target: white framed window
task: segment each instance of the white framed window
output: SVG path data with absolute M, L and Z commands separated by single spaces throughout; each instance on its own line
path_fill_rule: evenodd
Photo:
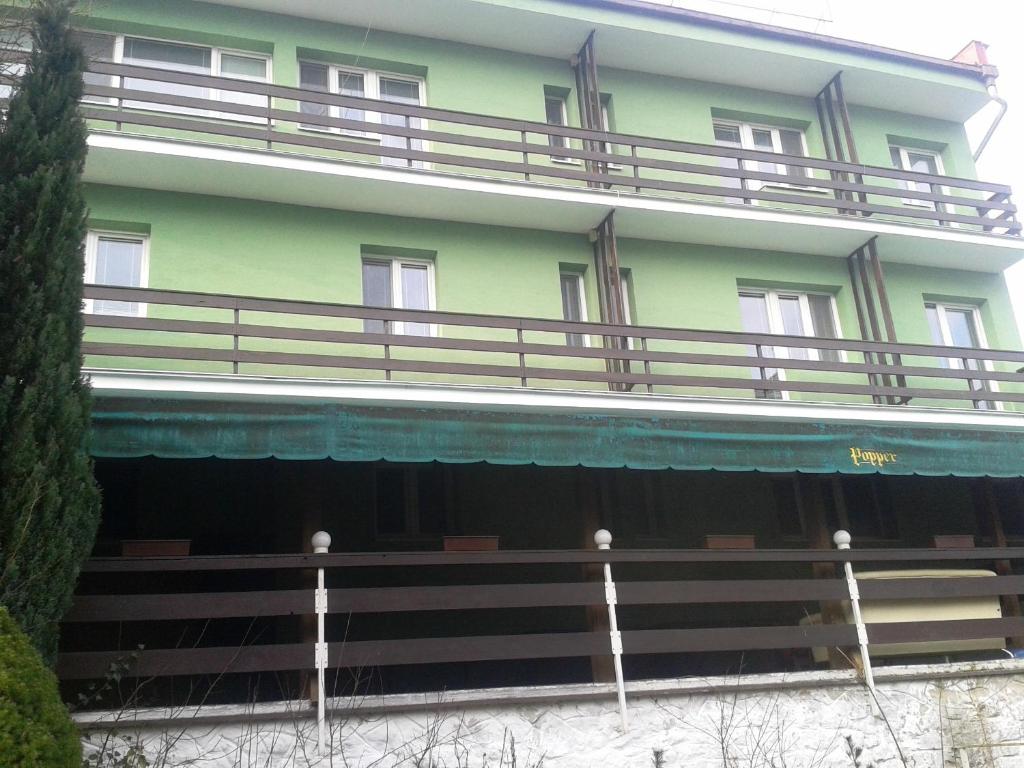
M 620 268 L 619 273 L 620 299 L 624 324 L 629 325 L 634 324 L 631 296 L 632 275 L 630 270 Z M 632 336 L 627 339 L 627 348 L 631 350 L 635 348 L 635 340 Z
M 363 302 L 366 306 L 421 310 L 435 310 L 434 267 L 433 262 L 428 260 L 366 254 L 362 260 Z M 392 333 L 400 335 L 432 336 L 438 333 L 435 325 L 424 323 L 389 321 L 366 319 L 364 323 L 364 331 L 368 333 Z
M 348 67 L 312 61 L 299 61 L 299 84 L 301 88 L 344 96 L 372 99 L 399 104 L 418 106 L 425 104 L 425 81 L 421 78 L 378 71 Z M 417 129 L 426 128 L 426 122 L 419 118 L 354 107 L 342 107 L 312 102 L 299 102 L 301 114 Z M 312 123 L 301 123 L 300 128 L 344 135 L 379 142 L 381 146 L 400 149 L 423 150 L 425 145 L 420 139 L 356 129 L 344 129 Z M 380 158 L 383 165 L 401 167 L 424 168 L 424 161 L 387 156 Z
M 19 78 L 25 73 L 26 67 L 25 62 L 9 60 L 15 56 L 4 59 L 4 54 L 11 52 L 17 54 L 29 54 L 32 49 L 32 41 L 28 35 L 15 28 L 6 29 L 0 28 L 0 75 L 6 78 Z M 14 88 L 13 84 L 5 82 L 0 82 L 0 100 L 6 100 L 12 96 Z
M 132 234 L 111 232 L 90 231 L 87 235 L 84 282 L 88 284 L 134 287 L 147 287 L 149 275 L 149 237 Z M 145 317 L 147 309 L 146 303 L 108 300 L 86 299 L 84 308 L 86 313 Z
M 563 127 L 568 127 L 567 95 L 549 92 L 545 90 L 545 120 L 548 125 Z M 570 139 L 566 136 L 549 134 L 548 139 L 549 146 L 553 148 L 565 149 L 570 147 Z M 551 160 L 555 162 L 578 164 L 578 160 L 563 156 L 552 156 Z
M 752 150 L 804 157 L 809 157 L 804 132 L 798 129 L 716 120 L 713 124 L 715 143 L 719 146 Z M 813 176 L 809 167 L 774 162 L 720 158 L 721 167 L 739 168 L 758 172 L 784 175 L 790 178 L 790 182 L 766 182 L 752 179 L 747 181 L 747 189 L 757 190 L 767 186 L 805 185 L 805 180 Z M 741 188 L 740 179 L 724 177 L 718 180 L 722 186 Z
M 979 312 L 977 306 L 951 304 L 935 302 L 925 302 L 925 310 L 933 343 L 937 345 L 967 348 L 987 348 L 987 343 Z M 941 367 L 962 370 L 990 370 L 990 364 L 986 361 L 968 358 L 939 358 Z M 997 382 L 992 381 L 968 379 L 967 384 L 973 392 L 998 391 Z M 974 402 L 976 408 L 982 410 L 996 410 L 1000 404 L 993 401 L 979 400 Z
M 256 82 L 270 82 L 272 58 L 266 54 L 152 38 L 78 30 L 75 34 L 91 60 L 108 61 L 171 71 L 213 76 Z M 267 100 L 264 95 L 238 92 L 226 88 L 220 89 L 126 77 L 122 79 L 124 88 L 252 106 L 266 106 Z M 203 109 L 182 107 L 139 101 L 124 101 L 124 107 L 219 118 L 245 122 L 264 122 L 264 118 Z M 87 73 L 84 77 L 86 83 L 115 86 L 119 77 Z M 112 104 L 114 100 L 101 97 L 85 97 L 91 103 Z
M 560 271 L 560 285 L 563 319 L 567 321 L 579 322 L 587 319 L 586 303 L 584 285 L 584 276 L 582 272 L 564 270 Z M 586 334 L 576 333 L 566 333 L 566 346 L 589 346 L 589 338 Z
M 600 94 L 602 129 L 608 132 L 613 132 L 610 108 L 611 98 L 609 94 Z M 607 154 L 617 154 L 618 150 L 617 146 L 608 142 L 602 142 L 600 148 L 601 151 Z M 614 162 L 608 162 L 606 167 L 610 170 L 622 170 L 622 165 Z
M 745 332 L 779 334 L 836 339 L 842 337 L 834 297 L 826 293 L 778 290 L 740 289 L 739 296 L 742 327 Z M 760 357 L 770 357 L 838 362 L 845 360 L 845 354 L 840 350 L 799 347 L 793 348 L 762 346 Z M 763 369 L 753 369 L 754 377 L 775 381 L 785 381 L 785 371 L 778 369 Z M 758 390 L 757 396 L 772 399 L 785 399 L 786 393 L 773 390 Z M 751 349 L 752 354 L 758 350 Z
M 890 145 L 889 149 L 892 163 L 895 168 L 907 171 L 941 176 L 945 175 L 940 154 L 935 152 L 896 145 Z M 943 193 L 945 188 L 927 182 L 900 180 L 899 183 L 901 188 L 911 191 L 927 193 Z M 911 198 L 903 198 L 903 204 L 931 210 L 937 210 L 937 204 L 933 201 Z

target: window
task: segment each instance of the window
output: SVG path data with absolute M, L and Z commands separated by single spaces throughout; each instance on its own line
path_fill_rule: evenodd
M 390 307 L 417 310 L 430 310 L 434 308 L 434 286 L 432 261 L 373 255 L 365 257 L 362 262 L 363 305 L 377 307 Z M 435 330 L 430 324 L 410 322 L 374 320 L 364 320 L 364 331 L 368 333 L 390 333 L 421 336 L 434 335 Z
M 944 175 L 940 156 L 936 153 L 925 150 L 911 149 L 890 144 L 890 155 L 894 167 L 902 170 L 933 175 Z M 942 193 L 942 188 L 927 182 L 900 180 L 900 186 L 907 190 L 926 193 Z M 910 198 L 905 198 L 902 202 L 907 205 L 920 207 L 936 211 L 936 203 L 926 200 Z
M 13 28 L 5 29 L 0 24 L 0 57 L 11 52 L 19 55 L 31 51 L 32 44 L 30 38 Z M 10 55 L 6 58 L 0 58 L 0 100 L 5 100 L 10 98 L 13 92 L 13 84 L 3 80 L 10 78 L 17 78 L 23 75 L 25 71 L 25 64 L 20 61 L 15 61 L 15 55 Z
M 586 320 L 586 311 L 583 278 L 583 272 L 561 271 L 560 279 L 563 320 L 577 322 Z M 576 333 L 566 333 L 566 342 L 567 346 L 588 346 L 588 340 L 584 334 Z
M 804 134 L 801 130 L 730 122 L 715 121 L 713 125 L 715 143 L 719 146 L 752 150 L 804 157 L 808 156 Z M 720 167 L 739 168 L 764 173 L 779 174 L 790 177 L 792 184 L 803 184 L 811 174 L 811 168 L 774 162 L 720 158 Z M 768 185 L 777 186 L 786 182 L 764 182 L 756 180 L 746 180 L 746 188 L 756 190 Z M 723 186 L 741 188 L 742 184 L 739 178 L 722 178 L 720 182 Z
M 437 464 L 429 464 L 410 466 L 379 464 L 374 467 L 374 502 L 377 536 L 424 536 L 444 534 L 447 529 L 447 500 L 448 490 L 444 468 Z
M 545 109 L 546 121 L 548 125 L 564 127 L 568 126 L 566 95 L 558 95 L 546 92 L 545 97 Z M 568 148 L 570 144 L 569 137 L 549 134 L 549 145 L 554 148 Z M 552 156 L 552 160 L 563 162 L 574 162 L 570 158 L 563 156 Z
M 748 333 L 766 333 L 828 338 L 833 339 L 840 338 L 838 319 L 835 308 L 834 298 L 831 294 L 766 290 L 741 290 L 739 296 L 742 329 Z M 749 351 L 757 356 L 840 362 L 843 354 L 837 350 L 799 347 L 789 348 L 777 348 L 762 346 L 760 355 L 756 355 L 756 348 Z M 783 372 L 775 368 L 753 369 L 754 378 L 775 381 L 784 380 Z M 757 390 L 757 396 L 772 399 L 781 399 L 784 393 L 774 390 Z
M 604 131 L 614 132 L 611 110 L 611 96 L 608 94 L 600 94 L 602 127 Z M 601 142 L 600 151 L 607 154 L 616 154 L 618 149 L 615 145 L 608 142 Z M 623 167 L 615 162 L 610 162 L 606 164 L 609 169 L 619 170 Z
M 375 99 L 392 103 L 418 106 L 423 103 L 424 84 L 421 79 L 395 75 L 368 70 L 353 69 L 315 62 L 303 61 L 299 63 L 300 88 L 358 98 Z M 421 119 L 404 115 L 368 110 L 361 107 L 341 107 L 311 102 L 300 102 L 300 110 L 302 114 L 416 129 L 425 127 Z M 402 150 L 422 150 L 424 146 L 422 140 L 396 135 L 369 132 L 365 130 L 342 128 L 312 123 L 302 123 L 300 128 L 331 132 L 378 141 L 382 146 Z M 381 157 L 382 165 L 422 168 L 424 162 L 406 157 Z
M 987 346 L 983 333 L 983 329 L 976 307 L 929 302 L 924 305 L 933 343 L 938 345 L 967 348 L 983 348 Z M 945 368 L 964 370 L 988 370 L 987 362 L 975 359 L 951 357 L 940 359 L 940 365 Z M 970 390 L 981 392 L 996 388 L 995 383 L 984 380 L 967 379 Z M 974 400 L 976 409 L 991 410 L 997 407 L 993 401 Z
M 76 36 L 91 60 L 109 61 L 171 71 L 213 76 L 258 82 L 269 82 L 270 58 L 262 54 L 146 38 L 82 31 L 75 31 Z M 266 106 L 266 96 L 221 89 L 125 77 L 123 83 L 124 88 L 251 106 Z M 138 101 L 124 101 L 124 107 L 230 119 L 247 122 L 263 122 L 265 118 Z M 86 72 L 84 79 L 87 84 L 116 86 L 117 77 Z M 96 96 L 85 99 L 93 103 L 115 103 L 112 99 Z
M 91 284 L 136 287 L 145 287 L 148 282 L 148 239 L 144 237 L 111 233 L 90 232 L 87 237 L 84 282 Z M 90 313 L 135 316 L 145 316 L 147 306 L 142 303 L 96 299 L 85 301 L 85 311 Z

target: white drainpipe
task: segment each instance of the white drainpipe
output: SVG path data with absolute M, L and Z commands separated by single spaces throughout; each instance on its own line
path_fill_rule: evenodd
M 983 152 L 1005 114 L 1008 108 L 1007 101 L 998 95 L 994 77 L 987 80 L 987 88 L 990 98 L 999 105 L 999 111 L 977 148 L 973 154 L 973 158 L 976 162 Z

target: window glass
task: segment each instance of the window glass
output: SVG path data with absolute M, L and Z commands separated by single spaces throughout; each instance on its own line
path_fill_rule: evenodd
M 94 271 L 92 282 L 101 285 L 140 287 L 142 283 L 143 249 L 143 242 L 139 240 L 124 239 L 100 236 L 97 240 Z M 106 300 L 94 300 L 93 311 L 99 314 L 111 314 L 134 315 L 139 313 L 139 303 Z
M 338 71 L 338 91 L 339 95 L 362 98 L 366 96 L 365 85 L 365 78 L 363 74 L 343 71 Z M 341 111 L 342 118 L 350 120 L 361 121 L 366 120 L 365 110 L 359 108 L 343 107 Z
M 973 320 L 973 313 L 970 309 L 946 308 L 945 313 L 950 332 L 949 345 L 960 347 L 977 347 L 978 343 Z
M 124 41 L 123 63 L 160 69 L 199 74 L 212 74 L 212 52 L 210 48 L 127 37 Z M 205 99 L 210 98 L 210 89 L 205 87 L 125 77 L 123 82 L 126 89 L 146 90 L 155 93 Z M 204 114 L 204 110 L 142 102 L 126 102 L 125 106 L 161 110 L 169 110 L 190 114 Z
M 266 78 L 267 61 L 262 58 L 236 54 L 222 53 L 220 61 L 220 74 L 226 77 L 234 77 L 261 80 Z
M 425 310 L 429 309 L 429 292 L 428 267 L 424 265 L 417 265 L 401 264 L 401 273 L 402 307 L 408 309 Z M 404 333 L 410 335 L 425 336 L 429 335 L 429 324 L 405 322 L 403 326 Z
M 556 96 L 545 96 L 545 105 L 546 121 L 549 125 L 558 126 L 565 126 L 566 122 L 566 115 L 565 102 L 564 98 Z M 568 137 L 563 136 L 549 135 L 549 145 L 553 147 L 567 147 L 569 143 Z
M 909 166 L 908 170 L 916 172 L 932 174 L 934 175 L 938 173 L 938 169 L 936 159 L 934 155 L 908 151 L 907 155 Z
M 88 62 L 110 62 L 114 60 L 115 36 L 111 35 L 91 32 L 75 31 L 73 35 L 82 46 Z M 82 75 L 84 83 L 88 85 L 96 85 L 112 87 L 116 85 L 115 76 L 86 72 Z M 105 97 L 93 96 L 84 96 L 83 101 L 94 103 L 108 103 L 112 100 Z
M 745 332 L 752 333 L 771 333 L 767 297 L 763 294 L 741 293 L 739 297 L 742 327 Z M 754 379 L 765 379 L 771 381 L 779 380 L 779 370 L 771 368 L 762 369 L 753 367 L 751 374 Z M 756 397 L 766 399 L 782 399 L 782 394 L 780 390 L 755 390 Z M 760 357 L 770 358 L 775 356 L 773 347 L 762 345 Z M 757 346 L 750 346 L 747 353 L 753 356 L 757 356 Z
M 365 306 L 382 307 L 392 307 L 391 294 L 392 290 L 391 263 L 386 261 L 364 261 L 362 267 L 363 291 L 363 302 Z M 364 323 L 364 331 L 368 333 L 384 333 L 386 329 L 386 322 L 382 320 L 366 319 Z
M 379 81 L 380 98 L 385 101 L 401 104 L 419 105 L 420 101 L 418 82 L 381 77 Z M 422 148 L 422 140 L 382 133 L 381 138 L 382 147 L 417 150 Z M 381 113 L 380 117 L 381 123 L 385 125 L 412 128 L 420 128 L 420 119 L 400 114 Z M 405 167 L 422 167 L 422 161 L 405 158 L 383 156 L 381 164 Z
M 760 151 L 774 152 L 775 148 L 773 143 L 771 130 L 753 128 L 751 132 L 753 143 L 753 149 Z M 769 173 L 776 173 L 778 170 L 778 166 L 772 162 L 759 161 L 755 164 L 758 171 Z
M 802 134 L 799 131 L 788 129 L 778 129 L 782 153 L 795 156 L 805 156 Z M 808 175 L 808 170 L 805 166 L 788 165 L 784 167 L 786 174 L 793 177 L 804 178 Z
M 728 146 L 738 148 L 742 147 L 740 130 L 738 126 L 716 123 L 714 126 L 714 133 L 716 144 L 723 146 Z
M 714 128 L 715 143 L 720 146 L 740 149 L 743 145 L 739 126 L 715 123 Z M 715 183 L 724 187 L 740 189 L 743 183 L 739 177 L 731 176 L 712 177 Z M 718 157 L 715 161 L 720 168 L 739 169 L 742 162 L 737 158 L 728 158 Z M 726 202 L 739 203 L 743 201 L 738 198 L 729 198 Z
M 562 273 L 560 278 L 563 318 L 568 321 L 583 321 L 582 292 L 582 276 L 574 273 Z M 584 346 L 584 335 L 576 333 L 567 333 L 566 338 L 566 344 L 570 346 Z
M 813 327 L 813 335 L 820 337 L 834 339 L 838 337 L 834 319 L 832 297 L 824 294 L 808 294 L 807 298 Z M 821 360 L 835 362 L 839 362 L 841 358 L 839 350 L 823 349 L 817 351 Z
M 944 345 L 945 341 L 942 330 L 938 314 L 938 308 L 934 305 L 925 305 L 927 319 L 931 333 L 933 343 L 939 345 Z
M 778 300 L 779 308 L 782 324 L 781 332 L 785 334 L 801 336 L 805 335 L 800 298 L 796 296 L 780 296 Z M 808 355 L 807 348 L 795 347 L 789 349 L 789 356 L 795 359 L 807 359 Z
M 329 91 L 329 69 L 327 65 L 305 62 L 300 62 L 300 88 L 325 93 Z M 330 111 L 329 105 L 315 102 L 300 102 L 300 112 L 303 114 L 327 117 Z M 326 126 L 307 124 L 303 124 L 299 127 L 326 130 Z

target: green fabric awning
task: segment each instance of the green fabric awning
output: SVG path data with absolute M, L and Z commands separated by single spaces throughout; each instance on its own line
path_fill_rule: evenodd
M 820 422 L 550 413 L 515 413 L 483 410 L 353 407 L 335 404 L 301 405 L 98 398 L 93 407 L 92 453 L 98 457 L 132 457 L 258 459 L 369 461 L 519 464 L 656 469 L 831 473 L 866 473 L 1011 477 L 1024 476 L 1024 430 Z

